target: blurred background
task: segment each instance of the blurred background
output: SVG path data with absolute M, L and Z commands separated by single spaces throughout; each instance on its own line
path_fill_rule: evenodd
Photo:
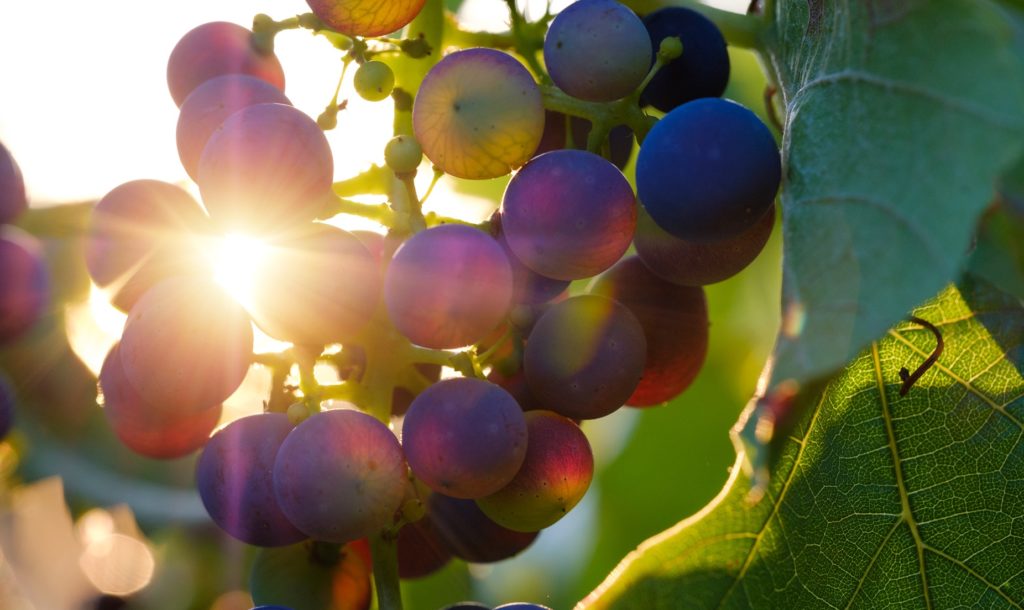
M 54 309 L 21 343 L 0 349 L 0 368 L 14 381 L 19 393 L 16 430 L 0 447 L 0 609 L 55 610 L 94 608 L 248 610 L 248 576 L 254 550 L 227 538 L 210 523 L 192 487 L 194 458 L 160 463 L 133 455 L 112 436 L 97 404 L 95 376 L 106 352 L 120 334 L 124 318 L 87 279 L 78 238 L 90 203 L 125 181 L 146 177 L 179 183 L 194 191 L 178 160 L 174 137 L 177 111 L 164 82 L 167 56 L 181 35 L 202 22 L 224 20 L 248 26 L 258 11 L 279 19 L 309 10 L 301 0 L 183 0 L 168 6 L 125 0 L 25 2 L 0 3 L 0 138 L 11 151 L 24 174 L 33 210 L 21 224 L 43 240 L 56 287 Z M 494 604 L 527 600 L 567 609 L 597 586 L 624 556 L 644 540 L 702 508 L 722 486 L 735 456 L 727 433 L 753 390 L 778 326 L 781 238 L 778 226 L 760 259 L 738 276 L 707 289 L 712 326 L 709 358 L 693 387 L 668 405 L 642 410 L 628 408 L 585 426 L 597 459 L 597 477 L 583 502 L 518 558 L 492 565 L 452 564 L 436 575 L 404 584 L 408 609 L 431 610 L 463 598 Z M 279 34 L 276 49 L 287 76 L 287 93 L 296 107 L 315 117 L 331 98 L 341 71 L 340 52 L 305 30 Z M 350 101 L 330 135 L 339 180 L 383 161 L 383 148 L 390 136 L 391 105 L 363 102 L 346 82 L 341 94 Z M 497 206 L 507 179 L 473 182 L 442 179 L 429 204 L 452 215 L 481 220 Z M 732 48 L 733 77 L 726 95 L 764 115 L 764 81 L 754 55 Z M 449 0 L 467 29 L 505 31 L 508 17 L 502 0 Z M 261 410 L 270 381 L 258 366 L 226 405 L 223 423 Z M 226 249 L 221 266 L 230 275 L 245 272 L 246 254 Z M 743 12 L 747 0 L 723 0 L 712 4 Z M 530 0 L 528 14 L 541 15 L 547 3 Z M 570 2 L 556 0 L 554 11 Z

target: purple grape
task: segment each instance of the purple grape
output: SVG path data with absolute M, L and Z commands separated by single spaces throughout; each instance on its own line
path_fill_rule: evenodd
M 652 49 L 656 54 L 664 38 L 676 36 L 682 41 L 683 54 L 661 69 L 644 90 L 641 99 L 641 105 L 651 105 L 664 112 L 668 112 L 686 102 L 700 98 L 721 96 L 727 85 L 730 73 L 730 62 L 724 37 L 713 22 L 695 10 L 682 7 L 668 7 L 653 12 L 644 17 L 643 23 L 649 33 Z
M 195 275 L 208 269 L 194 241 L 194 233 L 206 230 L 208 219 L 201 206 L 183 188 L 156 180 L 135 180 L 120 185 L 109 192 L 93 208 L 86 233 L 85 250 L 86 265 L 93 280 L 98 286 L 110 291 L 112 303 L 126 313 L 147 290 L 162 280 L 178 275 Z
M 428 515 L 441 538 L 455 556 L 472 563 L 490 563 L 500 561 L 515 556 L 530 546 L 538 536 L 538 532 L 518 532 L 499 525 L 485 515 L 473 500 L 456 499 L 436 493 L 431 495 L 428 504 Z
M 706 242 L 726 239 L 744 232 L 757 223 L 773 204 L 781 179 L 780 154 L 771 132 L 754 113 L 737 103 L 716 98 L 704 98 L 687 103 L 670 112 L 650 130 L 638 155 L 636 171 L 637 192 L 645 209 L 661 228 L 680 239 Z
M 124 372 L 132 386 L 149 403 L 166 405 L 177 404 L 182 411 L 199 411 L 223 401 L 237 389 L 246 375 L 252 359 L 253 333 L 251 322 L 244 309 L 212 281 L 189 278 L 174 278 L 162 282 L 144 294 L 130 312 L 124 329 L 120 350 Z
M 644 368 L 646 345 L 642 326 L 628 309 L 615 301 L 601 296 L 585 295 L 571 298 L 550 308 L 538 321 L 528 339 L 524 356 L 524 369 L 530 390 L 546 408 L 574 419 L 594 419 L 610 414 L 624 404 L 638 385 Z
M 278 103 L 290 105 L 290 101 L 279 88 L 261 79 L 243 74 L 230 74 L 209 79 L 194 89 L 182 103 L 176 129 L 177 148 L 182 165 L 193 180 L 197 179 L 199 162 L 203 149 L 211 136 L 231 114 L 244 107 L 264 103 Z
M 636 317 L 643 329 L 646 342 L 646 356 L 642 379 L 625 403 L 632 406 L 650 406 L 660 404 L 675 397 L 689 387 L 701 369 L 707 352 L 709 322 L 705 296 L 702 288 L 677 285 L 664 280 L 650 271 L 638 257 L 632 256 L 621 261 L 597 278 L 589 292 L 611 298 L 626 306 Z
M 315 414 L 298 425 L 281 446 L 274 468 L 274 485 L 279 504 L 290 521 L 309 536 L 322 541 L 342 543 L 373 535 L 390 525 L 403 499 L 408 481 L 406 464 L 398 441 L 388 427 L 369 415 L 350 410 L 335 410 Z
M 314 223 L 302 227 L 270 242 L 272 251 L 259 266 L 254 280 L 252 304 L 249 309 L 257 325 L 272 337 L 298 344 L 320 344 L 351 341 L 372 317 L 380 298 L 381 282 L 376 260 L 358 238 L 344 230 L 326 224 Z
M 580 117 L 572 117 L 556 112 L 548 110 L 545 114 L 545 126 L 542 140 L 533 156 L 537 156 L 546 152 L 568 148 L 578 150 L 586 150 L 589 136 L 592 126 L 591 122 Z M 632 154 L 634 138 L 632 131 L 625 125 L 618 125 L 610 130 L 608 135 L 609 151 L 609 160 L 622 171 L 625 167 Z M 571 131 L 572 141 L 570 147 L 567 136 L 566 123 L 568 118 Z
M 513 286 L 512 272 L 507 258 L 498 243 L 485 233 L 466 225 L 442 225 L 418 233 L 405 242 L 395 254 L 385 277 L 384 298 L 391 320 L 397 329 L 414 343 L 428 348 L 443 349 L 462 347 L 481 340 L 503 320 L 511 305 Z
M 182 37 L 171 52 L 167 68 L 167 78 L 170 94 L 179 108 L 194 89 L 209 79 L 226 74 L 246 74 L 268 82 L 283 91 L 285 83 L 284 72 L 276 56 L 258 51 L 251 43 L 252 31 L 236 24 L 225 22 L 211 22 L 197 26 Z
M 511 481 L 522 464 L 527 451 L 527 429 L 522 410 L 510 394 L 498 386 L 480 379 L 456 378 L 438 382 L 419 395 L 410 407 L 403 424 L 402 443 L 410 468 L 417 478 L 432 489 L 449 496 L 468 499 L 481 497 L 495 492 Z
M 0 226 L 0 344 L 11 342 L 22 336 L 40 319 L 50 302 L 51 290 L 50 276 L 45 260 L 42 245 L 31 235 L 13 226 Z
M 232 536 L 246 543 L 264 547 L 289 545 L 302 541 L 307 537 L 289 521 L 276 499 L 272 474 L 275 461 L 292 427 L 286 415 L 278 413 L 266 413 L 240 418 L 218 432 L 209 440 L 197 464 L 196 473 L 196 486 L 206 510 L 217 525 Z
M 314 120 L 292 106 L 281 104 L 257 104 L 242 108 L 230 116 L 210 138 L 200 157 L 197 180 L 203 200 L 212 219 L 224 227 L 259 232 L 276 232 L 314 220 L 331 194 L 333 175 L 333 156 L 326 138 Z
M 513 253 L 501 228 L 501 214 L 495 213 L 492 217 L 492 232 L 504 251 L 511 267 L 513 280 L 513 303 L 533 305 L 549 301 L 564 291 L 569 285 L 570 281 L 545 277 L 533 271 L 522 263 Z
M 424 5 L 425 0 L 390 0 L 383 2 L 376 0 L 306 0 L 309 7 L 323 22 L 333 29 L 346 35 L 369 36 L 379 36 L 397 31 L 414 19 Z
M 547 153 L 534 158 L 513 177 L 504 194 L 502 205 L 502 229 L 509 246 L 518 259 L 535 272 L 548 277 L 565 280 L 579 279 L 594 276 L 614 264 L 628 248 L 634 232 L 637 212 L 632 188 L 619 170 L 605 159 L 585 151 L 561 150 Z
M 220 420 L 223 406 L 219 403 L 197 411 L 177 409 L 178 404 L 153 404 L 142 398 L 125 377 L 117 343 L 104 359 L 99 377 L 104 399 L 104 415 L 119 440 L 131 450 L 141 455 L 156 459 L 171 459 L 185 456 L 204 446 Z
M 26 191 L 24 180 L 18 165 L 8 149 L 0 141 L 0 225 L 10 223 L 24 212 L 28 207 Z
M 15 396 L 14 391 L 8 378 L 0 372 L 0 442 L 9 434 L 13 424 Z
M 551 77 L 558 87 L 573 97 L 593 101 L 610 101 L 626 97 L 639 86 L 648 72 L 651 61 L 650 38 L 642 22 L 633 11 L 615 0 L 578 0 L 558 14 L 551 23 L 544 40 L 544 60 Z
M 439 536 L 430 518 L 424 518 L 406 525 L 400 530 L 397 540 L 399 575 L 403 579 L 415 579 L 424 577 L 437 571 L 446 565 L 451 559 L 452 555 Z

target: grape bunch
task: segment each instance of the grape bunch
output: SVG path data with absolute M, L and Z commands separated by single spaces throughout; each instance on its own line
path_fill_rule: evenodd
M 202 204 L 180 186 L 143 178 L 116 187 L 96 204 L 87 236 L 87 265 L 93 280 L 128 317 L 120 341 L 108 354 L 99 377 L 107 420 L 121 441 L 143 456 L 172 459 L 198 451 L 196 486 L 213 523 L 238 540 L 264 548 L 253 569 L 253 594 L 259 604 L 291 604 L 259 592 L 264 581 L 293 577 L 279 565 L 329 566 L 349 584 L 332 598 L 338 607 L 367 607 L 372 572 L 381 608 L 396 607 L 396 578 L 418 578 L 440 569 L 453 557 L 476 563 L 500 561 L 521 552 L 583 499 L 594 475 L 594 455 L 580 424 L 621 409 L 661 405 L 683 392 L 697 377 L 707 352 L 709 321 L 703 286 L 735 275 L 757 256 L 771 232 L 782 166 L 772 133 L 750 110 L 720 97 L 730 74 L 725 42 L 713 23 L 690 9 L 668 7 L 641 18 L 616 0 L 580 0 L 550 20 L 542 39 L 518 55 L 481 46 L 442 52 L 421 38 L 380 37 L 414 21 L 425 1 L 308 0 L 312 13 L 279 22 L 260 14 L 249 29 L 229 23 L 207 23 L 187 32 L 170 55 L 166 78 L 180 112 L 176 136 L 180 160 L 198 188 Z M 274 35 L 298 27 L 323 35 L 356 64 L 355 90 L 368 101 L 395 100 L 395 137 L 381 150 L 385 163 L 350 181 L 334 182 L 334 159 L 324 131 L 339 126 L 337 98 L 317 120 L 293 106 L 284 93 L 284 72 L 273 52 Z M 442 174 L 467 181 L 512 175 L 495 214 L 478 224 L 425 214 L 413 180 L 424 157 Z M 253 293 L 242 302 L 215 281 L 204 245 L 236 232 L 256 237 L 269 249 L 255 265 Z M 271 369 L 273 386 L 262 411 L 218 428 L 224 401 L 237 390 L 253 364 Z M 353 214 L 378 221 L 378 233 L 343 230 L 333 219 Z M 293 346 L 280 353 L 254 354 L 254 329 Z M 388 194 L 388 205 L 363 204 L 342 197 L 355 188 L 359 194 Z M 429 66 L 417 88 L 402 70 L 419 61 Z M 636 141 L 636 191 L 623 173 Z M 335 368 L 338 382 L 325 382 L 316 375 L 317 364 Z M 359 188 L 381 175 L 384 187 Z

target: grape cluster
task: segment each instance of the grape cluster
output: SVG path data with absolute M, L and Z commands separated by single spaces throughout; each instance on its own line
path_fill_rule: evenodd
M 350 555 L 368 557 L 394 544 L 400 578 L 431 574 L 455 556 L 471 562 L 497 562 L 520 552 L 582 500 L 594 475 L 594 456 L 579 424 L 622 408 L 659 405 L 682 393 L 695 379 L 706 355 L 709 321 L 703 286 L 735 275 L 759 253 L 769 235 L 782 167 L 772 134 L 751 111 L 720 98 L 730 70 L 724 42 L 712 23 L 689 9 L 662 9 L 642 19 L 615 0 L 580 0 L 554 18 L 542 44 L 547 73 L 534 74 L 509 53 L 487 48 L 457 49 L 435 63 L 415 92 L 410 129 L 398 134 L 383 151 L 388 179 L 405 195 L 386 209 L 340 199 L 333 187 L 334 161 L 322 129 L 333 127 L 294 108 L 284 93 L 284 74 L 266 39 L 266 16 L 256 34 L 233 24 L 205 23 L 184 36 L 169 57 L 168 84 L 180 111 L 176 140 L 182 164 L 198 186 L 202 205 L 179 186 L 141 179 L 117 187 L 96 204 L 89 230 L 86 256 L 92 278 L 128 316 L 120 343 L 109 352 L 100 375 L 106 415 L 118 437 L 136 452 L 155 458 L 178 457 L 203 448 L 196 467 L 197 489 L 212 520 L 231 536 L 274 553 L 314 553 L 320 544 L 334 545 L 338 566 Z M 313 12 L 292 25 L 326 32 L 359 63 L 354 86 L 369 101 L 406 95 L 388 63 L 404 46 L 376 48 L 361 38 L 391 32 L 413 20 L 424 2 L 308 1 Z M 449 223 L 424 216 L 412 180 L 424 155 L 441 172 L 463 179 L 496 178 L 514 172 L 495 215 L 481 224 Z M 257 265 L 252 296 L 242 304 L 213 281 L 202 243 L 230 231 L 258 236 L 270 251 Z M 234 420 L 215 433 L 224 401 L 239 387 L 253 362 L 271 367 L 275 382 L 263 413 Z M 340 211 L 376 218 L 388 234 L 350 232 L 322 222 Z M 295 347 L 281 354 L 253 355 L 254 326 Z M 312 372 L 316 362 L 335 366 L 340 383 L 321 383 Z M 635 140 L 641 143 L 636 162 L 636 193 L 623 172 Z M 668 113 L 656 122 L 641 110 L 646 104 Z M 354 408 L 323 408 L 329 399 L 349 401 Z M 294 366 L 300 383 L 286 383 Z

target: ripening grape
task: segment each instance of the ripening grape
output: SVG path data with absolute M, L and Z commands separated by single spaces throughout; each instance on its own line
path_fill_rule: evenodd
M 579 117 L 570 117 L 561 113 L 548 110 L 545 113 L 545 126 L 542 139 L 533 156 L 537 156 L 546 152 L 567 148 L 586 151 L 592 125 L 589 120 Z M 632 154 L 634 139 L 632 131 L 625 125 L 618 125 L 610 130 L 608 137 L 608 159 L 621 170 L 625 168 Z M 571 135 L 571 147 L 569 140 Z
M 386 426 L 371 416 L 356 411 L 334 410 L 315 414 L 297 426 L 281 446 L 274 468 L 274 484 L 278 500 L 284 513 L 296 527 L 317 540 L 341 543 L 376 534 L 391 523 L 403 500 L 407 482 L 407 470 L 401 447 L 394 435 Z
M 397 545 L 399 576 L 403 579 L 414 579 L 423 577 L 433 573 L 445 566 L 451 560 L 452 554 L 439 536 L 432 521 L 427 517 L 408 524 L 399 531 Z
M 331 193 L 333 178 L 333 156 L 326 138 L 314 120 L 292 106 L 272 103 L 247 106 L 231 115 L 210 138 L 200 157 L 197 182 L 210 217 L 224 227 L 261 232 L 281 231 L 316 218 Z
M 544 128 L 544 110 L 540 92 L 532 76 L 516 59 L 500 51 L 484 48 L 473 48 L 452 53 L 436 64 L 425 77 L 415 99 L 413 114 L 413 126 L 416 137 L 427 157 L 447 173 L 460 178 L 481 179 L 503 176 L 526 163 L 539 144 Z
M 521 262 L 513 253 L 501 228 L 501 215 L 496 213 L 492 218 L 492 233 L 497 241 L 504 251 L 511 267 L 513 280 L 513 303 L 533 305 L 549 301 L 567 289 L 570 281 L 546 277 L 535 272 Z
M 354 76 L 353 85 L 355 90 L 362 98 L 373 102 L 382 101 L 390 96 L 395 84 L 395 76 L 389 65 L 379 61 L 368 61 L 359 66 Z
M 51 292 L 50 274 L 46 265 L 42 244 L 33 236 L 13 226 L 0 226 L 0 344 L 15 340 L 29 330 L 41 317 L 49 304 Z
M 495 610 L 552 610 L 549 607 L 536 604 L 520 602 L 513 602 L 515 603 L 504 604 L 493 609 Z
M 772 205 L 781 179 L 780 154 L 770 130 L 755 114 L 738 103 L 717 98 L 703 98 L 681 105 L 659 121 L 648 134 L 639 153 L 636 168 L 637 194 L 645 209 L 659 226 L 674 236 L 691 241 L 715 241 L 735 236 L 757 223 Z
M 376 259 L 357 237 L 346 231 L 326 224 L 310 223 L 270 242 L 271 249 L 257 266 L 254 276 L 250 311 L 256 324 L 271 337 L 298 344 L 322 344 L 350 341 L 370 320 L 380 299 L 381 281 Z
M 279 505 L 274 492 L 272 469 L 282 444 L 292 429 L 286 415 L 278 413 L 262 413 L 241 418 L 229 424 L 210 439 L 202 453 L 196 467 L 196 485 L 203 503 L 211 518 L 220 528 L 241 541 L 258 546 L 282 546 L 296 543 L 307 538 L 287 518 Z
M 634 241 L 634 245 L 639 256 L 650 270 L 663 279 L 684 286 L 704 286 L 728 279 L 748 266 L 761 252 L 768 240 L 775 222 L 774 206 L 771 206 L 761 219 L 749 228 L 733 237 L 711 242 L 691 242 L 673 236 L 659 227 L 644 210 L 640 210 Z
M 641 105 L 650 105 L 664 112 L 668 112 L 686 102 L 700 98 L 721 96 L 727 85 L 730 73 L 730 63 L 724 37 L 712 21 L 695 10 L 683 7 L 666 7 L 644 16 L 643 23 L 649 33 L 653 51 L 657 53 L 663 39 L 671 36 L 678 37 L 682 43 L 683 53 L 667 65 L 663 66 L 644 90 L 641 99 Z
M 289 604 L 285 605 L 265 605 L 267 609 L 294 610 L 369 610 L 372 598 L 372 563 L 368 543 L 364 538 L 342 546 L 315 541 L 308 541 L 285 547 L 260 549 L 255 557 L 249 577 L 249 588 L 256 604 Z
M 594 462 L 590 445 L 580 428 L 571 420 L 550 411 L 529 411 L 525 416 L 528 428 L 528 447 L 522 466 L 511 482 L 497 492 L 477 500 L 477 504 L 486 515 L 502 526 L 518 531 L 538 531 L 557 522 L 583 498 L 593 477 Z
M 455 556 L 473 563 L 490 563 L 500 561 L 515 556 L 530 546 L 538 536 L 537 532 L 519 532 L 504 527 L 496 523 L 484 514 L 473 500 L 456 499 L 435 493 L 428 499 L 428 515 L 440 537 Z
M 212 135 L 230 115 L 244 107 L 264 103 L 291 104 L 289 100 L 280 89 L 258 78 L 242 74 L 229 74 L 207 80 L 190 93 L 181 105 L 176 131 L 177 148 L 182 165 L 193 180 L 197 179 L 199 162 L 203 149 Z
M 512 272 L 506 256 L 496 241 L 484 232 L 466 225 L 442 225 L 419 232 L 405 242 L 396 252 L 385 277 L 384 298 L 389 315 L 396 328 L 417 345 L 437 349 L 462 347 L 477 342 L 500 323 L 510 308 L 513 289 Z
M 103 393 L 105 417 L 118 438 L 127 447 L 138 454 L 155 459 L 172 459 L 190 454 L 205 445 L 221 417 L 222 405 L 217 403 L 200 410 L 181 410 L 176 403 L 166 404 L 152 403 L 144 399 L 126 379 L 122 365 L 119 348 L 116 343 L 104 360 L 99 377 L 99 383 Z
M 155 180 L 134 180 L 118 186 L 105 195 L 93 208 L 87 229 L 85 244 L 86 265 L 94 282 L 111 293 L 111 303 L 126 313 L 148 289 L 163 280 L 175 276 L 197 274 L 207 269 L 193 238 L 195 233 L 204 230 L 209 220 L 199 203 L 183 189 L 175 185 Z
M 262 53 L 252 45 L 252 31 L 233 23 L 223 22 L 211 22 L 197 26 L 182 37 L 172 51 L 168 61 L 167 78 L 169 89 L 174 102 L 180 107 L 190 93 L 208 79 L 226 74 L 246 74 L 262 79 L 283 91 L 285 83 L 284 71 L 275 55 Z
M 394 32 L 403 27 L 413 20 L 423 7 L 425 0 L 388 0 L 383 2 L 379 0 L 307 0 L 308 7 L 329 27 L 345 35 L 366 36 L 380 36 Z
M 521 409 L 512 396 L 497 385 L 479 379 L 455 378 L 438 382 L 421 393 L 413 402 L 405 416 L 402 434 L 402 445 L 412 473 L 429 488 L 449 496 L 461 498 L 478 498 L 495 492 L 510 482 L 522 464 L 527 451 L 527 426 Z
M 632 240 L 636 221 L 636 200 L 631 187 L 621 172 L 607 160 L 586 151 L 559 150 L 540 155 L 532 160 L 512 178 L 505 191 L 501 208 L 502 230 L 511 250 L 522 263 L 539 274 L 556 279 L 569 280 L 591 277 L 608 268 L 624 254 Z
M 14 416 L 14 391 L 8 378 L 0 372 L 0 442 L 5 438 L 12 428 Z
M 474 602 L 462 602 L 446 606 L 439 610 L 491 610 L 490 607 L 480 603 Z
M 125 374 L 136 391 L 149 403 L 166 405 L 177 404 L 182 411 L 202 410 L 223 401 L 239 387 L 248 370 L 252 357 L 253 331 L 250 319 L 242 307 L 212 281 L 192 278 L 173 278 L 164 281 L 147 291 L 131 310 L 124 328 L 120 351 Z
M 0 142 L 0 224 L 6 224 L 11 222 L 27 209 L 27 199 L 25 186 L 22 174 L 18 165 L 8 149 Z
M 580 99 L 605 102 L 622 98 L 630 94 L 641 84 L 649 69 L 651 61 L 650 39 L 644 25 L 632 10 L 615 0 L 578 0 L 559 13 L 551 23 L 544 40 L 544 59 L 551 78 L 558 87 L 570 95 Z
M 524 373 L 521 369 L 509 374 L 505 374 L 497 366 L 491 370 L 487 377 L 487 380 L 501 387 L 511 394 L 523 411 L 529 411 L 545 408 L 530 390 Z
M 640 383 L 625 403 L 632 406 L 650 406 L 660 404 L 675 397 L 688 387 L 700 371 L 707 352 L 709 323 L 706 301 L 703 289 L 699 287 L 681 286 L 666 281 L 651 272 L 638 257 L 632 256 L 622 260 L 598 278 L 590 289 L 590 293 L 606 296 L 619 302 L 631 311 L 642 326 L 646 342 L 645 365 Z
M 644 368 L 646 345 L 642 326 L 627 308 L 613 300 L 595 294 L 574 297 L 552 306 L 536 323 L 527 341 L 523 365 L 530 390 L 546 408 L 574 419 L 592 419 L 605 416 L 621 407 L 636 388 Z

